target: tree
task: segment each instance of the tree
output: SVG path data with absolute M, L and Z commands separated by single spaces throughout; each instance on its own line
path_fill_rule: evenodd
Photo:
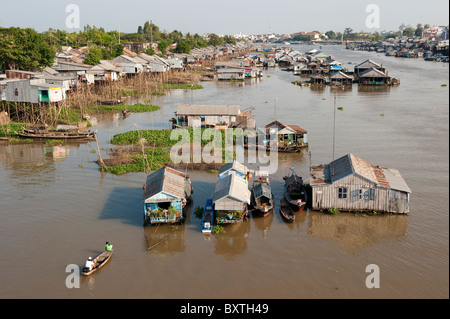
M 4 69 L 4 70 L 13 68 L 16 69 L 32 71 L 39 70 L 52 65 L 55 57 L 55 51 L 49 41 L 49 37 L 44 34 L 38 33 L 29 27 L 24 29 L 12 27 L 10 28 L 0 28 L 0 68 Z
M 223 45 L 223 38 L 222 38 L 217 35 L 213 33 L 214 34 L 210 34 L 209 37 L 208 44 L 212 46 L 219 46 Z
M 421 37 L 423 34 L 423 28 L 422 24 L 419 23 L 416 28 L 415 33 L 416 36 Z
M 406 27 L 403 31 L 403 35 L 408 37 L 412 37 L 414 35 L 415 29 L 413 27 L 410 26 Z
M 330 30 L 331 31 L 328 31 L 324 34 L 329 38 L 327 39 L 334 40 L 336 37 L 336 33 L 334 31 Z
M 227 44 L 236 44 L 236 38 L 232 36 L 226 35 L 225 35 L 223 39 L 224 43 Z
M 186 40 L 181 40 L 177 45 L 175 49 L 174 50 L 175 53 L 182 53 L 189 54 L 191 50 L 191 46 L 189 44 Z
M 345 35 L 347 39 L 349 36 L 353 31 L 353 29 L 348 27 L 346 29 L 345 27 L 344 33 L 344 37 Z
M 93 47 L 89 48 L 89 52 L 86 56 L 85 60 L 84 61 L 85 64 L 94 65 L 96 65 L 100 63 L 100 59 L 101 61 L 103 58 L 103 54 L 102 49 L 96 46 L 91 46 Z
M 114 57 L 115 57 L 119 56 L 123 54 L 124 46 L 120 44 L 117 44 L 113 46 L 111 51 L 111 55 Z
M 166 50 L 169 45 L 169 42 L 167 40 L 163 39 L 161 39 L 158 44 L 158 49 L 162 52 L 160 53 L 164 55 L 166 54 Z

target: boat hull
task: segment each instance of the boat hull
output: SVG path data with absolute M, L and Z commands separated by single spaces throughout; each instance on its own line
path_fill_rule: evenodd
M 84 268 L 81 273 L 84 276 L 88 276 L 94 273 L 103 267 L 110 259 L 113 253 L 113 249 L 110 250 L 112 251 L 105 251 L 96 257 L 95 257 L 93 261 L 95 266 L 94 267 L 92 270 L 88 271 L 84 271 Z

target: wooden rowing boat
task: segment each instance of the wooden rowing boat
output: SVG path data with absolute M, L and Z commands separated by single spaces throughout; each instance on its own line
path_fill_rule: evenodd
M 95 272 L 101 268 L 108 262 L 111 257 L 113 253 L 113 246 L 110 251 L 105 251 L 103 252 L 93 259 L 94 267 L 89 271 L 85 271 L 85 269 L 82 270 L 81 274 L 85 276 L 88 276 Z
M 295 215 L 293 210 L 288 202 L 284 199 L 283 199 L 281 200 L 280 201 L 280 213 L 283 218 L 286 222 L 290 223 L 295 221 Z
M 73 140 L 90 140 L 95 138 L 95 133 L 91 131 L 76 131 L 54 130 L 37 130 L 23 129 L 23 132 L 15 132 L 17 136 L 24 138 L 39 139 L 60 139 L 64 140 L 68 139 Z

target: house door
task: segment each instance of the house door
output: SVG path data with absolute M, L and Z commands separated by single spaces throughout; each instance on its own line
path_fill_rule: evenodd
M 42 102 L 50 102 L 49 94 L 48 90 L 40 90 L 39 93 L 39 98 L 40 96 L 39 101 Z

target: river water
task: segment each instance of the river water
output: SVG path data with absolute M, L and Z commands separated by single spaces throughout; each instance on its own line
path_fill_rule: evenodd
M 326 46 L 321 50 L 333 56 L 351 70 L 355 64 L 370 58 L 384 65 L 392 76 L 402 80 L 399 87 L 362 89 L 355 85 L 349 90 L 333 92 L 330 88 L 316 89 L 291 85 L 299 77 L 278 68 L 265 70 L 263 78 L 242 83 L 203 82 L 204 89 L 192 91 L 175 90 L 166 96 L 151 98 L 161 109 L 153 113 L 133 114 L 124 120 L 118 114 L 97 116 L 94 122 L 103 156 L 112 145 L 107 143 L 115 134 L 136 129 L 167 128 L 178 104 L 238 104 L 243 109 L 252 107 L 259 127 L 276 119 L 287 124 L 296 124 L 308 130 L 309 149 L 297 154 L 279 154 L 278 171 L 270 177 L 277 203 L 282 196 L 283 177 L 292 167 L 308 181 L 309 166 L 331 162 L 333 155 L 333 114 L 335 93 L 337 107 L 343 107 L 336 114 L 335 158 L 352 153 L 373 164 L 398 169 L 412 191 L 409 215 L 364 216 L 346 213 L 333 216 L 308 210 L 298 215 L 294 224 L 285 224 L 277 210 L 266 218 L 251 217 L 242 224 L 226 227 L 226 234 L 203 236 L 199 219 L 189 211 L 185 224 L 176 226 L 143 227 L 141 197 L 146 173 L 131 173 L 120 176 L 100 172 L 94 161 L 98 158 L 95 142 L 75 144 L 52 148 L 38 142 L 24 145 L 0 145 L 0 294 L 0 298 L 243 298 L 294 299 L 317 298 L 449 298 L 449 221 L 448 217 L 449 191 L 449 89 L 440 85 L 448 84 L 449 64 L 395 58 L 368 52 L 346 51 L 342 46 Z M 114 256 L 102 270 L 80 282 L 80 288 L 66 288 L 66 266 L 72 264 L 82 266 L 86 258 L 102 251 L 106 240 L 115 244 Z M 190 171 L 194 187 L 193 206 L 201 206 L 211 196 L 217 176 L 208 172 Z M 365 284 L 368 264 L 377 264 L 380 270 L 380 288 L 368 289 Z M 313 46 L 295 46 L 302 51 L 310 50 Z M 156 243 L 152 250 L 146 249 Z

